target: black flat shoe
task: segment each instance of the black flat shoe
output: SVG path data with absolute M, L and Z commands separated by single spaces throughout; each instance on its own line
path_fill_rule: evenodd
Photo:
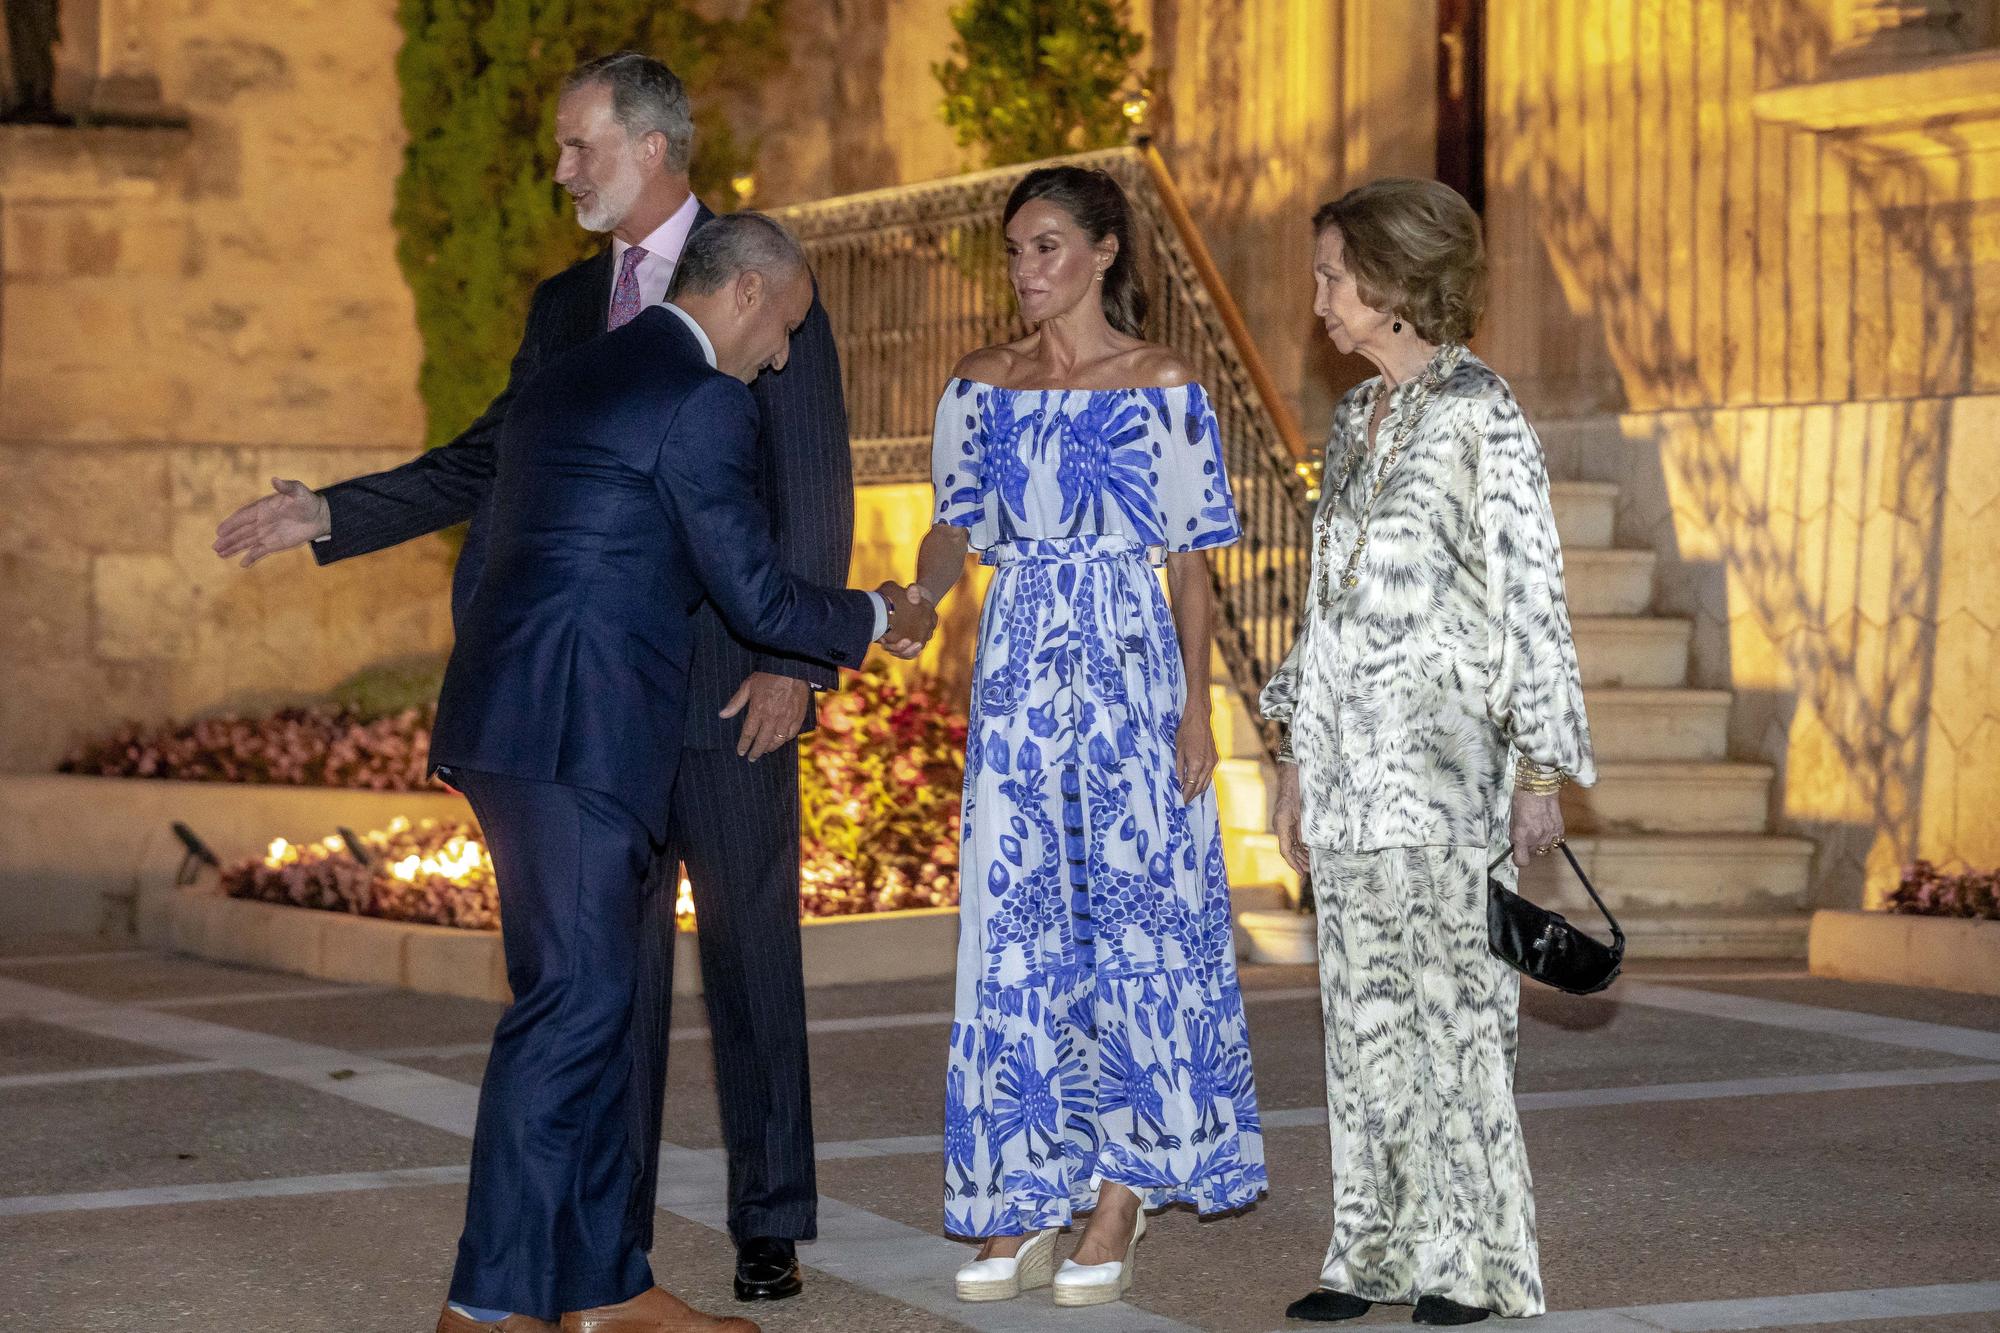
M 1412 1323 L 1428 1325 L 1459 1325 L 1479 1322 L 1489 1318 L 1490 1312 L 1486 1309 L 1462 1304 L 1441 1296 L 1425 1295 L 1416 1302 L 1412 1318 Z
M 794 1242 L 784 1238 L 755 1237 L 744 1241 L 738 1246 L 734 1285 L 735 1299 L 745 1302 L 781 1300 L 798 1295 L 802 1290 L 803 1284 Z
M 1287 1318 L 1319 1322 L 1336 1322 L 1360 1317 L 1372 1309 L 1372 1303 L 1355 1295 L 1325 1288 L 1319 1288 L 1289 1305 L 1285 1313 Z

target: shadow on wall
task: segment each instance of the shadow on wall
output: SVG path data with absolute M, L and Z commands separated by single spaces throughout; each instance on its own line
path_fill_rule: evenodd
M 1754 92 L 1817 71 L 1829 43 L 1823 22 L 1797 3 L 1718 10 L 1704 0 L 1681 4 L 1729 35 L 1634 42 L 1632 62 L 1605 59 L 1586 75 L 1568 36 L 1543 38 L 1541 77 L 1513 101 L 1497 173 L 1528 205 L 1572 310 L 1602 338 L 1629 401 L 1647 413 L 1625 418 L 1626 447 L 1583 466 L 1624 486 L 1620 528 L 1662 551 L 1664 600 L 1698 619 L 1697 682 L 1738 689 L 1731 747 L 1779 766 L 1777 827 L 1818 840 L 1816 901 L 1852 906 L 1918 854 L 1936 732 L 1928 719 L 1937 669 L 1947 474 L 1957 405 L 1948 396 L 1975 390 L 1973 208 L 1964 148 L 1937 131 L 1940 157 L 1892 160 L 1837 150 L 1810 134 L 1756 123 L 1748 105 Z M 1578 21 L 1639 23 L 1638 6 L 1603 6 Z M 1590 143 L 1576 143 L 1579 120 L 1596 120 Z M 1638 140 L 1623 150 L 1611 137 L 1622 126 Z M 1638 52 L 1658 59 L 1658 68 L 1638 69 Z

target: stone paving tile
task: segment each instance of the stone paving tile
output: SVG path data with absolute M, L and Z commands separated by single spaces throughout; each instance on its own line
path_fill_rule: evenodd
M 0 1196 L 37 1195 L 463 1163 L 469 1155 L 465 1139 L 321 1094 L 304 1086 L 248 1072 L 230 1071 L 127 1081 L 11 1088 L 0 1095 Z
M 1947 1316 L 1923 1316 L 1906 1318 L 1874 1319 L 1805 1325 L 1787 1325 L 1763 1329 L 1758 1333 L 1996 1333 L 2000 1328 L 2000 1313 L 1990 1312 Z
M 835 1019 L 893 1013 L 949 1012 L 953 1007 L 955 982 L 947 978 L 813 988 L 807 992 L 808 1019 Z M 699 1000 L 688 997 L 676 997 L 676 1022 L 695 1023 L 702 1011 Z
M 452 1186 L 0 1218 L 0 1284 L 20 1325 L 80 1333 L 205 1333 L 220 1330 L 344 1333 L 429 1330 L 434 1325 L 464 1207 L 464 1187 Z
M 203 1333 L 222 1328 L 250 1333 L 386 1333 L 430 1329 L 444 1294 L 464 1205 L 462 1186 L 397 1189 L 293 1199 L 244 1200 L 0 1220 L 0 1290 L 7 1291 L 8 1326 L 75 1333 Z M 753 1311 L 768 1333 L 838 1330 L 860 1333 L 925 1333 L 957 1326 L 821 1273 L 810 1273 L 804 1297 Z M 699 1307 L 726 1314 L 739 1311 L 728 1289 L 732 1253 L 726 1236 L 662 1213 L 656 1218 L 655 1275 Z
M 1574 1308 L 1992 1280 L 2000 1200 L 2000 1140 L 1973 1127 L 1991 1125 L 1996 1101 L 1992 1086 L 1956 1085 L 1556 1111 L 1530 1115 L 1525 1126 L 1537 1190 L 1545 1280 L 1553 1299 Z
M 251 968 L 211 963 L 168 954 L 149 957 L 47 965 L 8 973 L 16 980 L 114 1002 L 142 1002 L 200 998 L 237 993 L 261 993 L 290 990 L 324 990 L 332 982 Z
M 877 1033 L 816 1033 L 809 1039 L 817 1137 L 829 1141 L 941 1132 L 949 1027 L 943 1024 Z
M 179 1062 L 186 1057 L 133 1043 L 77 1032 L 19 1017 L 0 1019 L 0 1076 Z
M 1579 998 L 1540 988 L 1524 994 L 1516 1086 L 1521 1093 L 1790 1075 L 1954 1066 L 1978 1062 L 1942 1053 L 1911 1050 L 1852 1039 Z M 1253 1002 L 1247 1008 L 1261 1106 L 1271 1110 L 1311 1106 L 1323 1103 L 1323 1023 L 1315 1000 Z
M 1955 1056 L 1778 1027 L 1618 1003 L 1615 988 L 1604 1000 L 1576 997 L 1538 986 L 1524 991 L 1516 1089 L 1523 1092 L 1803 1074 L 1941 1067 L 1979 1062 Z
M 799 1333 L 841 1330 L 853 1333 L 943 1333 L 963 1326 L 812 1269 L 812 1243 L 802 1243 L 799 1248 L 807 1285 L 802 1296 L 782 1302 L 747 1305 L 734 1302 L 731 1286 L 735 1249 L 725 1234 L 663 1212 L 656 1215 L 655 1245 L 651 1255 L 656 1280 L 700 1309 L 715 1314 L 740 1314 L 753 1319 L 767 1333 Z
M 1322 1260 L 1330 1221 L 1326 1165 L 1326 1132 L 1319 1128 L 1267 1132 L 1266 1152 L 1273 1183 L 1270 1194 L 1255 1206 L 1233 1215 L 1202 1220 L 1187 1208 L 1172 1208 L 1150 1219 L 1148 1236 L 1141 1246 L 1131 1303 L 1200 1328 L 1253 1333 L 1281 1326 L 1283 1307 L 1313 1285 Z M 821 1192 L 923 1230 L 934 1231 L 941 1225 L 941 1157 L 935 1153 L 821 1163 Z M 1081 1228 L 1060 1243 L 1065 1258 L 1080 1236 Z M 1024 1299 L 1048 1305 L 1045 1292 Z M 1050 1306 L 1051 1328 L 1060 1315 Z
M 1968 1153 L 1964 1129 L 1991 1118 L 1991 1090 L 1945 1087 L 1537 1113 L 1525 1122 L 1539 1205 L 1544 1275 L 1556 1307 L 1570 1309 L 1992 1279 L 1992 1229 L 2000 1217 L 2000 1154 L 1988 1140 Z M 1134 1303 L 1199 1327 L 1248 1333 L 1280 1326 L 1283 1305 L 1313 1285 L 1331 1223 L 1325 1130 L 1303 1127 L 1266 1132 L 1272 1191 L 1258 1206 L 1234 1217 L 1199 1222 L 1183 1209 L 1162 1215 L 1144 1245 Z M 939 1226 L 941 1161 L 935 1153 L 821 1163 L 821 1191 L 922 1230 Z M 1407 1313 L 1378 1312 L 1369 1322 L 1407 1322 Z
M 385 991 L 292 1000 L 267 999 L 237 1004 L 215 1004 L 188 1011 L 208 1021 L 351 1051 L 487 1042 L 505 1006 L 497 1002 L 396 991 Z
M 1844 982 L 1827 978 L 1801 978 L 1794 980 L 1702 981 L 1695 988 L 1761 999 L 1816 1006 L 1987 1031 L 2000 1031 L 2000 997 L 1970 995 L 1938 990 L 1876 984 Z
M 63 954 L 80 954 L 132 950 L 137 948 L 126 935 L 106 936 L 79 934 L 50 934 L 42 935 L 0 936 L 0 969 L 6 969 L 11 960 Z

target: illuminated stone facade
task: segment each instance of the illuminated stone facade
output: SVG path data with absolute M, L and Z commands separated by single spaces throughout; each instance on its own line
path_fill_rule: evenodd
M 1620 538 L 1661 552 L 1660 608 L 1695 618 L 1694 683 L 1733 689 L 1732 752 L 1776 764 L 1775 825 L 1818 842 L 1814 900 L 1825 906 L 1874 901 L 1917 855 L 1955 866 L 2000 864 L 2000 678 L 1992 649 L 2000 621 L 2000 396 L 2000 60 L 1990 4 L 1679 0 L 1663 4 L 1550 3 L 1489 7 L 1489 227 L 1499 280 L 1485 348 L 1546 417 L 1603 415 L 1561 462 L 1573 474 L 1621 485 Z
M 322 482 L 406 458 L 421 442 L 417 341 L 409 296 L 395 265 L 388 211 L 401 152 L 392 4 L 301 0 L 258 6 L 66 0 L 57 95 L 68 110 L 127 121 L 90 127 L 0 126 L 0 496 L 0 768 L 45 769 L 74 738 L 129 716 L 153 719 L 310 693 L 380 658 L 443 647 L 448 631 L 443 543 L 420 543 L 390 557 L 314 573 L 297 554 L 243 572 L 208 551 L 217 519 L 281 474 Z
M 2000 25 L 1988 0 L 1548 0 L 1485 7 L 1486 210 L 1497 285 L 1481 351 L 1510 377 L 1547 433 L 1558 475 L 1619 484 L 1619 543 L 1660 553 L 1654 609 L 1694 621 L 1691 685 L 1731 691 L 1730 754 L 1775 765 L 1769 830 L 1814 838 L 1813 902 L 1846 906 L 1882 891 L 1907 859 L 2000 864 L 2000 600 L 2000 444 Z M 316 689 L 369 661 L 443 645 L 445 549 L 428 543 L 340 570 L 307 572 L 297 556 L 243 575 L 206 554 L 215 518 L 275 472 L 321 481 L 403 457 L 420 439 L 416 340 L 387 217 L 399 152 L 393 4 L 287 0 L 277 18 L 150 0 L 65 0 L 82 37 L 63 56 L 63 95 L 120 115 L 169 122 L 144 129 L 0 129 L 0 489 L 12 502 L 0 542 L 0 765 L 41 768 L 76 734 L 125 715 L 181 714 Z M 1316 437 L 1338 392 L 1367 369 L 1331 355 L 1309 314 L 1307 218 L 1319 201 L 1374 174 L 1429 172 L 1438 137 L 1438 0 L 1133 0 L 1155 96 L 1154 132 L 1279 383 Z M 739 128 L 760 144 L 756 201 L 776 204 L 926 179 L 972 164 L 939 120 L 931 67 L 952 37 L 937 0 L 793 0 L 791 69 L 780 88 L 744 91 Z M 901 573 L 925 516 L 921 492 L 883 489 L 863 501 L 856 576 Z

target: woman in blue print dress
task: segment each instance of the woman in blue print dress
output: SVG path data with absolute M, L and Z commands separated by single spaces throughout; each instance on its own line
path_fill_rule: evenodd
M 1080 1213 L 1091 1217 L 1074 1255 L 1052 1276 L 1058 1305 L 1088 1305 L 1120 1298 L 1148 1209 L 1183 1201 L 1206 1215 L 1241 1208 L 1264 1192 L 1266 1178 L 1246 1028 L 1233 959 L 1229 893 L 1211 775 L 1217 758 L 1208 714 L 1212 592 L 1204 551 L 1240 536 L 1212 410 L 1179 355 L 1139 338 L 1146 301 L 1134 272 L 1126 198 L 1108 174 L 1063 167 L 1034 171 L 1012 192 L 1005 215 L 1010 274 L 1030 335 L 965 357 L 941 397 L 933 446 L 936 524 L 923 543 L 912 598 L 938 602 L 962 575 L 969 547 L 996 570 L 980 622 L 964 793 L 960 954 L 946 1093 L 945 1229 L 985 1243 L 957 1278 L 961 1299 L 1000 1300 L 1051 1281 L 1056 1236 Z M 1171 607 L 1153 567 L 1164 559 Z

